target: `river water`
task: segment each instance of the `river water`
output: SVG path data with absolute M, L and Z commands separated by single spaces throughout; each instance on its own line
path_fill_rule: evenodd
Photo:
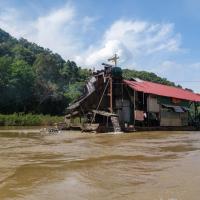
M 0 200 L 83 200 L 120 200 L 200 200 L 200 132 L 149 132 L 114 135 L 102 134 L 85 134 L 78 132 L 63 132 L 55 134 L 44 134 L 34 130 L 19 131 L 11 130 L 0 130 Z

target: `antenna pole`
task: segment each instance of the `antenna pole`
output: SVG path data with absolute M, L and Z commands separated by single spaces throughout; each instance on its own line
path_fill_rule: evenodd
M 119 57 L 116 53 L 114 56 L 108 59 L 108 61 L 110 61 L 114 62 L 114 66 L 117 67 L 117 61 L 119 58 Z

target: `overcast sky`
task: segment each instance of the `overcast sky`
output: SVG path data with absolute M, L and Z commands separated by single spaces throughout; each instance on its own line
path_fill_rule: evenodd
M 159 75 L 193 90 L 200 92 L 200 0 L 169 0 L 167 1 L 155 0 L 78 0 L 69 1 L 63 0 L 0 0 L 0 27 L 8 32 L 12 35 L 18 38 L 23 37 L 42 46 L 50 49 L 60 54 L 66 59 L 70 59 L 76 61 L 78 65 L 85 67 L 90 67 L 101 68 L 101 63 L 104 62 L 115 53 L 119 54 L 120 58 L 119 65 L 123 68 L 152 71 Z

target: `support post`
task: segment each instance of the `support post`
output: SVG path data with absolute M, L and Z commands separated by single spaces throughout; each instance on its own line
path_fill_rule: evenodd
M 198 116 L 197 104 L 198 103 L 194 102 L 195 112 L 195 122 L 197 122 L 197 114 Z
M 145 106 L 144 108 L 145 103 L 144 92 L 143 93 L 143 111 L 145 111 Z
M 106 118 L 106 126 L 108 129 L 108 115 Z
M 110 97 L 110 111 L 112 114 L 113 110 L 113 90 L 112 83 L 112 79 L 111 75 L 109 79 L 110 83 L 110 89 L 109 93 Z
M 135 101 L 135 97 L 136 93 L 134 89 L 134 127 L 135 125 L 135 105 L 136 105 Z

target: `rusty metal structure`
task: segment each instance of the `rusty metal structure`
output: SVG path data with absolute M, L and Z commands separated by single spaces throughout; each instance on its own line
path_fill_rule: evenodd
M 142 130 L 195 130 L 195 126 L 200 122 L 199 115 L 198 106 L 200 106 L 200 96 L 196 94 L 179 88 L 166 86 L 145 81 L 134 78 L 130 80 L 123 80 L 121 68 L 117 67 L 117 59 L 120 58 L 116 55 L 108 61 L 114 61 L 114 66 L 112 65 L 103 63 L 104 69 L 94 72 L 88 81 L 85 86 L 85 93 L 68 107 L 65 119 L 65 127 L 71 129 L 80 129 L 83 131 L 110 132 L 114 132 Z

